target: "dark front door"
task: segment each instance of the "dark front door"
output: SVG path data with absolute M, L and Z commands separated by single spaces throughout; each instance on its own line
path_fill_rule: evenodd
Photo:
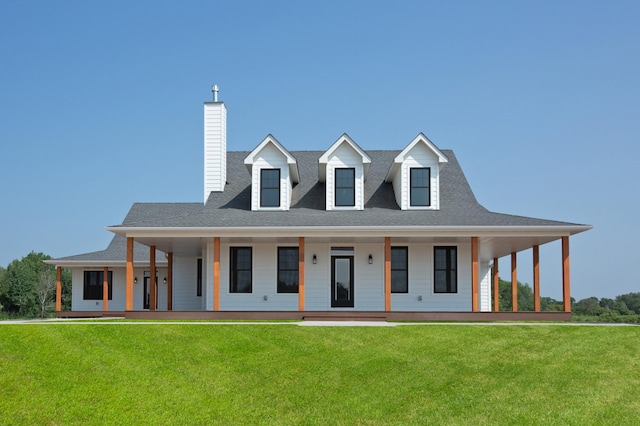
M 145 276 L 143 282 L 143 309 L 149 309 L 150 307 L 150 278 L 149 276 Z M 156 310 L 158 306 L 157 300 L 158 302 L 157 280 L 157 276 L 156 278 Z
M 354 307 L 354 271 L 353 267 L 354 257 L 345 255 L 335 256 L 331 256 L 332 268 L 331 307 Z

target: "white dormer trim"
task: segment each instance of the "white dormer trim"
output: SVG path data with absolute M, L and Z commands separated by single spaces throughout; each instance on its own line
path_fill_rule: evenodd
M 253 211 L 262 211 L 289 210 L 291 203 L 293 186 L 299 182 L 300 178 L 297 162 L 295 158 L 277 140 L 273 135 L 269 134 L 244 160 L 245 165 L 251 174 L 251 207 Z M 262 170 L 266 169 L 278 169 L 280 177 L 280 191 L 279 206 L 271 207 L 262 206 L 261 193 L 261 183 Z
M 440 207 L 439 203 L 440 199 L 439 178 L 441 167 L 448 162 L 448 158 L 421 132 L 411 141 L 407 147 L 396 156 L 386 176 L 385 181 L 393 184 L 396 201 L 402 210 L 438 210 Z M 410 176 L 412 168 L 425 168 L 429 169 L 430 178 L 429 181 L 429 199 L 430 201 L 428 206 L 412 206 L 410 197 L 411 187 L 411 180 Z
M 368 173 L 371 163 L 371 159 L 367 153 L 363 150 L 345 133 L 319 158 L 319 181 L 325 184 L 325 190 L 326 210 L 364 210 L 364 182 Z M 354 183 L 353 205 L 337 205 L 336 198 L 336 185 L 335 178 L 337 169 L 353 169 Z

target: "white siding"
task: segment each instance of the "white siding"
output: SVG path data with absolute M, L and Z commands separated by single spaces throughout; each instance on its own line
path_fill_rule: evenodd
M 286 156 L 272 144 L 267 144 L 255 158 L 252 168 L 252 185 L 251 200 L 252 210 L 289 210 L 292 185 Z M 280 207 L 274 207 L 264 208 L 260 206 L 261 169 L 280 169 Z
M 337 148 L 329 160 L 326 167 L 326 210 L 364 210 L 364 168 L 361 156 L 352 148 L 345 143 Z M 355 168 L 355 207 L 336 207 L 334 199 L 335 191 L 335 175 L 334 170 L 337 168 Z
M 173 310 L 202 310 L 202 296 L 197 297 L 197 258 L 193 257 L 186 258 L 174 256 L 173 299 Z M 203 263 L 203 274 L 205 267 Z
M 413 209 L 428 209 L 435 210 L 439 209 L 439 165 L 437 155 L 422 144 L 418 144 L 414 148 L 410 150 L 402 165 L 399 175 L 394 180 L 394 190 L 397 191 L 399 186 L 401 192 L 399 197 L 396 192 L 396 199 L 401 198 L 400 205 L 402 210 Z M 414 207 L 410 206 L 410 168 L 423 168 L 425 167 L 430 168 L 430 206 L 426 206 Z M 398 185 L 397 180 L 400 179 L 401 183 Z
M 206 202 L 210 192 L 214 191 L 219 192 L 224 190 L 226 179 L 226 106 L 222 103 L 218 103 L 208 102 L 204 104 L 204 201 Z
M 485 312 L 490 312 L 492 308 L 491 307 L 492 302 L 491 283 L 491 268 L 488 262 L 480 262 L 479 269 L 479 307 L 480 311 Z
M 433 286 L 433 251 L 435 246 L 445 244 L 417 244 L 396 244 L 400 246 L 408 246 L 409 255 L 409 293 L 391 293 L 391 310 L 396 311 L 471 311 L 471 244 L 457 244 L 457 269 L 458 289 L 457 293 L 435 293 Z

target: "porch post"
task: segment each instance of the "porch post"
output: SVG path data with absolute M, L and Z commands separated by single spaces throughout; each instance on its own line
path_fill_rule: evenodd
M 479 279 L 478 244 L 478 237 L 471 237 L 472 264 L 471 263 L 472 271 L 472 312 L 478 312 L 478 297 Z
M 169 252 L 167 255 L 168 264 L 167 279 L 167 310 L 172 312 L 172 295 L 173 261 L 173 252 Z
M 156 304 L 156 287 L 157 283 L 156 276 L 156 249 L 155 245 L 150 245 L 150 274 L 149 305 L 149 311 L 155 311 L 157 307 Z
M 213 261 L 214 265 L 213 288 L 213 295 L 214 299 L 213 301 L 214 311 L 220 311 L 220 237 L 214 237 L 214 257 Z
M 134 271 L 133 267 L 134 249 L 134 239 L 131 237 L 127 237 L 127 243 L 126 266 L 126 287 L 125 310 L 129 311 L 133 310 L 133 291 Z
M 385 311 L 391 311 L 391 237 L 385 237 L 385 244 L 384 277 L 385 305 Z
M 56 273 L 56 312 L 62 311 L 61 310 L 62 287 L 62 267 L 58 265 Z
M 563 269 L 562 273 L 563 283 L 563 306 L 565 312 L 571 312 L 570 284 L 570 267 L 569 244 L 569 237 L 565 235 L 562 239 L 562 261 Z
M 518 300 L 517 277 L 517 256 L 516 252 L 511 252 L 511 270 L 512 292 L 512 312 L 518 312 Z
M 299 270 L 298 282 L 299 284 L 298 299 L 298 311 L 305 311 L 305 237 L 299 237 L 299 262 L 298 266 Z
M 539 246 L 537 245 L 532 246 L 533 252 L 533 280 L 534 312 L 540 312 L 541 308 L 540 299 L 540 281 L 539 258 Z
M 103 311 L 108 311 L 108 267 L 104 267 L 103 274 Z
M 493 291 L 493 303 L 494 309 L 493 307 L 494 312 L 499 312 L 500 308 L 499 307 L 499 275 L 498 262 L 498 258 L 494 258 L 493 263 L 493 282 L 494 286 Z

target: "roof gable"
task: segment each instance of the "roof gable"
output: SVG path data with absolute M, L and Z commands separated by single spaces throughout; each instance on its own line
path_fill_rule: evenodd
M 259 157 L 261 152 L 269 146 L 273 147 L 281 153 L 286 160 L 288 165 L 291 178 L 293 183 L 299 183 L 300 177 L 297 162 L 295 158 L 273 135 L 269 134 L 258 146 L 245 157 L 244 163 L 251 174 L 253 164 L 258 156 Z
M 371 162 L 370 156 L 351 139 L 345 132 L 344 134 L 333 143 L 330 148 L 321 155 L 318 161 L 319 173 L 319 182 L 326 182 L 326 174 L 327 164 L 339 148 L 345 144 L 359 156 L 361 157 L 364 170 L 364 174 L 365 180 L 368 173 Z
M 447 163 L 449 161 L 446 155 L 439 149 L 421 132 L 395 157 L 385 179 L 386 182 L 391 182 L 403 163 L 411 154 L 411 152 L 419 146 L 423 146 L 436 156 L 439 164 Z

